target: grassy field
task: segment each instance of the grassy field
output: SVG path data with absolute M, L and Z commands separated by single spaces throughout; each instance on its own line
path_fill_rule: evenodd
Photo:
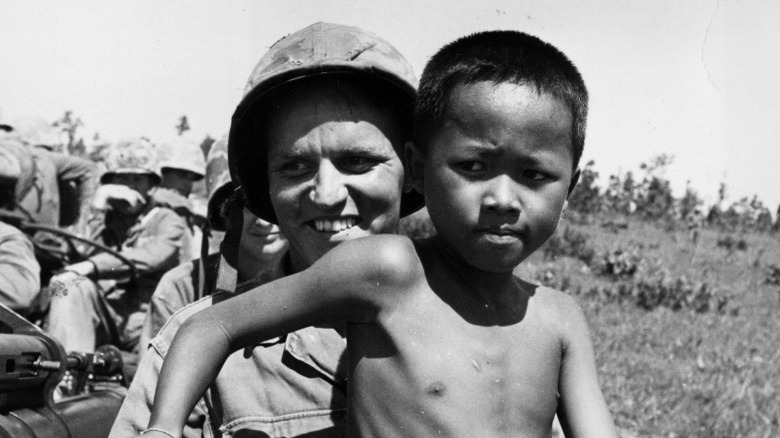
M 686 228 L 635 221 L 603 224 L 601 220 L 586 225 L 563 222 L 559 230 L 557 243 L 564 250 L 540 251 L 518 268 L 519 274 L 567 291 L 578 298 L 588 317 L 595 345 L 602 386 L 617 425 L 623 437 L 780 437 L 780 286 L 773 284 L 772 266 L 780 266 L 780 237 L 768 235 L 731 235 L 708 229 L 701 230 L 696 240 Z M 687 290 L 707 291 L 701 299 L 712 302 L 708 309 L 685 307 L 675 310 L 665 305 L 638 307 L 636 298 L 627 293 L 622 299 L 594 292 L 601 289 L 616 290 L 618 284 L 631 284 L 643 279 L 660 276 L 679 280 L 677 284 L 693 285 Z M 616 251 L 627 259 L 630 270 L 607 269 L 607 255 Z M 567 238 L 560 238 L 569 227 Z

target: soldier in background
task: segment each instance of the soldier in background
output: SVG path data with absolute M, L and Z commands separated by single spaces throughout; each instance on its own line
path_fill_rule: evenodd
M 21 166 L 15 155 L 9 154 L 6 149 L 0 147 L 0 303 L 23 315 L 29 312 L 40 291 L 40 267 L 35 257 L 32 243 L 24 233 L 10 224 L 5 222 L 7 215 L 14 215 L 10 210 L 15 200 L 15 186 L 21 172 Z M 0 138 L 0 144 L 9 140 Z M 0 129 L 5 130 L 4 125 L 0 125 Z
M 159 148 L 161 160 L 160 165 L 162 180 L 160 186 L 162 188 L 173 190 L 185 198 L 190 198 L 195 183 L 204 179 L 206 166 L 206 162 L 203 153 L 198 144 L 181 137 L 177 137 L 160 143 Z
M 688 213 L 684 219 L 688 230 L 689 237 L 693 244 L 698 244 L 700 236 L 700 231 L 703 223 L 705 219 L 703 212 L 700 206 L 696 206 L 695 208 Z
M 3 143 L 4 153 L 15 155 L 22 167 L 16 185 L 15 202 L 12 209 L 26 216 L 27 220 L 39 224 L 62 227 L 74 225 L 85 216 L 87 209 L 98 184 L 98 170 L 96 165 L 89 160 L 56 152 L 61 146 L 55 128 L 38 118 L 20 120 L 11 125 L 6 125 L 4 137 L 17 140 Z
M 278 226 L 259 218 L 244 207 L 242 196 L 235 196 L 230 178 L 227 157 L 227 136 L 215 142 L 209 153 L 206 169 L 206 186 L 209 194 L 208 213 L 209 230 L 225 232 L 227 219 L 224 213 L 235 207 L 243 211 L 242 230 L 235 230 L 240 234 L 238 248 L 237 279 L 238 283 L 244 283 L 251 280 L 262 283 L 281 277 L 283 272 L 282 261 L 287 249 L 287 242 Z M 147 345 L 172 315 L 180 309 L 214 292 L 217 285 L 217 271 L 220 260 L 220 254 L 208 254 L 208 242 L 204 241 L 200 258 L 181 265 L 166 273 L 161 279 L 151 299 L 150 306 L 145 319 L 141 337 L 141 345 Z
M 93 352 L 98 345 L 110 343 L 129 351 L 136 347 L 147 306 L 153 291 L 162 274 L 181 262 L 180 250 L 186 226 L 185 221 L 172 210 L 151 202 L 152 194 L 161 180 L 156 149 L 146 139 L 134 139 L 119 143 L 110 149 L 106 163 L 107 171 L 101 178 L 101 184 L 94 197 L 88 225 L 92 239 L 117 251 L 125 261 L 107 253 L 97 253 L 80 262 L 66 266 L 50 283 L 51 303 L 45 326 L 54 338 L 61 342 L 66 351 Z M 134 270 L 138 278 L 131 278 Z
M 204 203 L 192 196 L 194 184 L 204 179 L 206 167 L 205 159 L 199 145 L 182 137 L 176 137 L 159 143 L 161 180 L 160 187 L 153 194 L 154 202 L 172 209 L 182 216 L 187 221 L 188 229 L 183 244 L 183 253 L 186 261 L 198 258 L 200 254 L 200 245 L 203 235 L 202 230 L 206 220 L 206 215 Z

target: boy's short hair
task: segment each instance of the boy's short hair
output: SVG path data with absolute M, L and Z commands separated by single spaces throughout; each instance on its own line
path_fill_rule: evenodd
M 455 87 L 485 81 L 523 85 L 534 85 L 540 93 L 548 93 L 559 99 L 570 109 L 573 119 L 573 147 L 574 169 L 578 166 L 584 145 L 588 95 L 583 79 L 573 63 L 555 47 L 533 36 L 517 31 L 487 31 L 469 35 L 446 45 L 435 54 L 427 64 L 421 77 L 414 117 L 415 131 L 415 143 L 424 152 L 447 109 L 449 96 Z

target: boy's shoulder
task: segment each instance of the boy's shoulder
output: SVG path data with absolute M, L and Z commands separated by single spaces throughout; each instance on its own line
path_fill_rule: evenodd
M 561 291 L 547 287 L 530 283 L 516 277 L 523 287 L 533 290 L 530 309 L 538 317 L 543 321 L 550 323 L 563 330 L 573 329 L 577 330 L 580 329 L 580 322 L 584 320 L 584 313 L 578 301 L 571 295 Z
M 395 277 L 399 280 L 409 278 L 413 273 L 422 272 L 422 267 L 418 257 L 414 243 L 408 238 L 404 236 L 385 234 L 387 235 L 374 235 L 348 241 L 341 244 L 331 250 L 326 258 L 342 264 L 347 261 L 347 266 L 352 266 L 354 270 L 364 274 L 384 276 L 386 280 L 393 280 L 388 277 Z

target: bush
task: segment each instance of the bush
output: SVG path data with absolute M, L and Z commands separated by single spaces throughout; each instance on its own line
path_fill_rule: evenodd
M 669 308 L 674 311 L 689 310 L 699 313 L 714 311 L 725 313 L 728 300 L 723 294 L 717 292 L 706 282 L 692 282 L 685 276 L 674 278 L 664 271 L 660 271 L 652 275 L 644 276 L 633 281 L 624 280 L 608 285 L 596 286 L 585 292 L 586 297 L 593 298 L 605 302 L 630 302 L 645 310 L 651 310 L 661 307 Z
M 599 272 L 603 275 L 613 277 L 613 279 L 632 279 L 639 269 L 640 265 L 644 262 L 644 258 L 640 254 L 639 247 L 634 247 L 628 250 L 624 250 L 620 248 L 614 250 L 604 255 L 601 262 Z
M 595 257 L 595 251 L 588 243 L 590 236 L 585 233 L 577 231 L 570 227 L 566 226 L 561 234 L 557 233 L 550 238 L 542 249 L 544 260 L 554 260 L 562 256 L 573 257 L 582 261 L 589 266 Z
M 780 286 L 780 267 L 773 264 L 768 267 L 767 277 L 766 275 L 765 282 L 767 284 L 776 286 Z
M 595 162 L 591 160 L 582 169 L 579 181 L 568 200 L 568 208 L 579 213 L 587 215 L 593 215 L 601 212 L 602 202 L 602 197 L 597 182 L 599 175 L 594 169 Z
M 735 238 L 730 234 L 725 236 L 717 238 L 716 245 L 717 247 L 724 248 L 730 253 L 732 253 L 738 250 L 743 252 L 747 250 L 748 246 L 747 242 L 742 238 Z
M 667 275 L 663 274 L 654 278 L 638 280 L 635 285 L 636 304 L 640 307 L 649 310 L 662 306 L 675 310 L 689 309 L 699 313 L 704 313 L 716 308 L 722 314 L 728 301 L 723 297 L 717 297 L 712 288 L 705 282 L 692 282 L 685 276 L 670 279 Z
M 659 266 L 651 266 L 641 254 L 643 245 L 635 245 L 628 249 L 618 248 L 604 255 L 597 272 L 612 279 L 612 284 L 596 286 L 585 292 L 587 296 L 606 302 L 630 302 L 643 309 L 648 310 L 664 307 L 675 311 L 684 310 L 691 310 L 698 313 L 704 313 L 714 310 L 724 314 L 728 299 L 714 290 L 708 283 L 703 281 L 694 282 L 684 275 L 675 278 L 665 269 Z

